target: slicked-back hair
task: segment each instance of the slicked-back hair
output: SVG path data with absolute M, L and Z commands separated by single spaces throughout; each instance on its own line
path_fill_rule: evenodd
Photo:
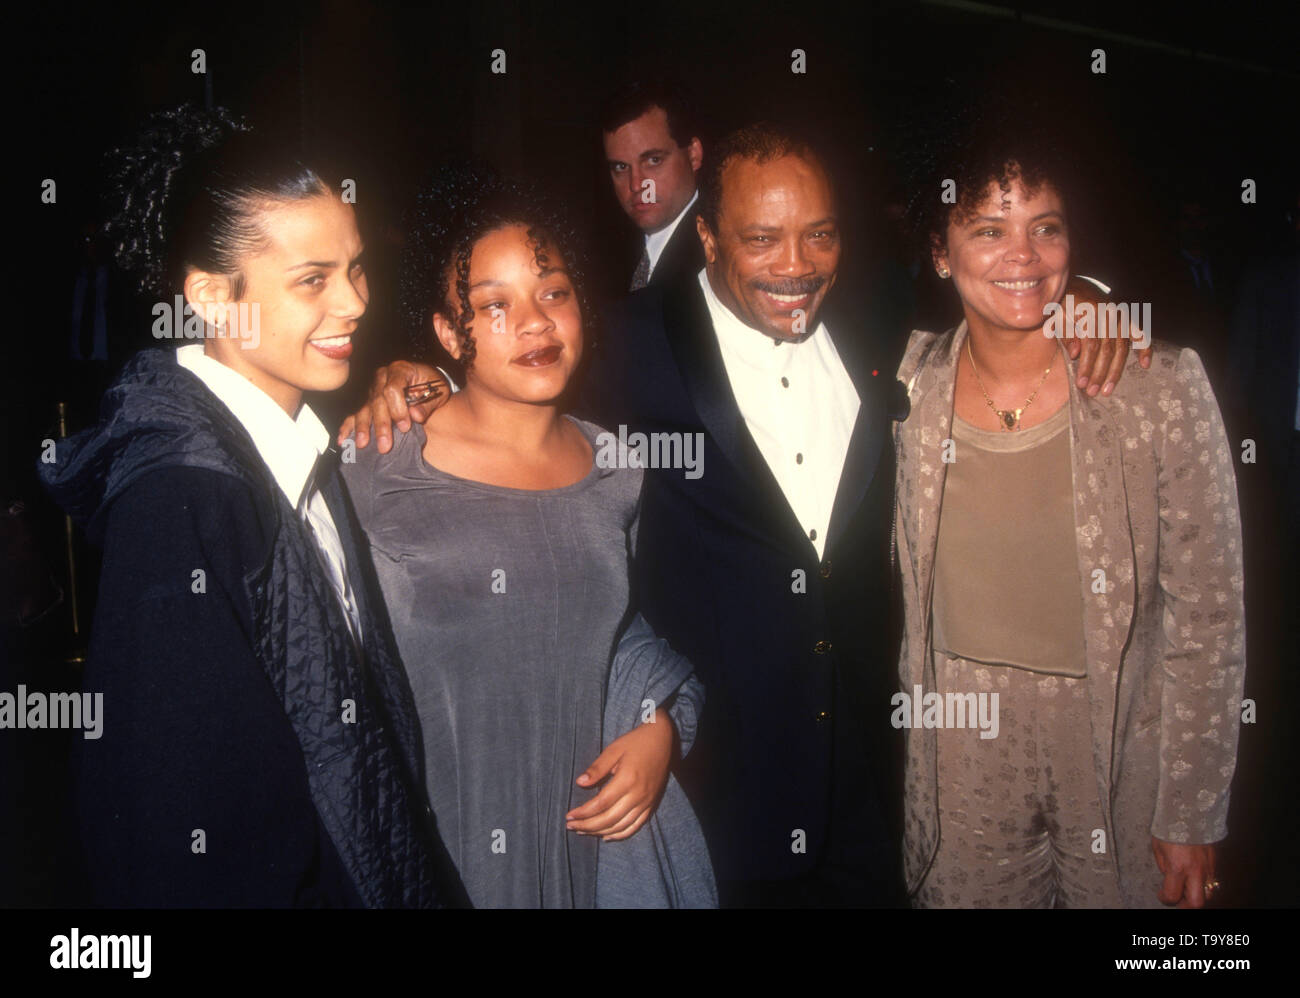
M 245 122 L 222 108 L 207 110 L 188 105 L 150 115 L 130 142 L 116 147 L 108 154 L 105 235 L 118 265 L 134 276 L 141 292 L 162 297 L 179 291 L 188 272 L 195 270 L 231 276 L 235 297 L 243 295 L 242 261 L 265 245 L 262 221 L 268 207 L 333 194 L 330 182 L 275 141 L 251 131 Z

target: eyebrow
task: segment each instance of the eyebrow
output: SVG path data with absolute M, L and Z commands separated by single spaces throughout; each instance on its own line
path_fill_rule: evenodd
M 1004 217 L 986 216 L 981 216 L 972 220 L 969 224 L 976 224 L 988 222 L 1002 223 L 1006 221 Z M 1030 220 L 1031 222 L 1052 216 L 1063 217 L 1062 213 L 1056 210 L 1052 210 L 1033 216 Z
M 784 227 L 756 224 L 744 227 L 740 231 L 743 233 L 766 233 L 783 231 Z M 805 229 L 832 226 L 838 224 L 836 219 L 829 216 L 806 224 L 801 227 Z
M 332 269 L 338 266 L 337 262 L 333 260 L 310 260 L 286 268 L 287 273 L 310 268 L 325 269 Z M 350 264 L 354 265 L 361 260 L 365 252 L 364 247 L 356 256 L 351 259 Z
M 509 283 L 493 279 L 485 279 L 470 286 L 468 290 L 472 292 L 479 289 L 488 288 L 498 288 L 508 286 Z M 558 273 L 568 276 L 568 272 L 566 268 L 562 267 L 549 267 L 540 272 L 539 279 L 544 279 Z
M 654 148 L 640 151 L 635 158 L 639 161 L 653 156 L 664 157 L 670 155 L 672 149 L 664 148 Z M 621 165 L 628 165 L 626 160 L 610 158 L 607 158 L 607 165 L 611 167 Z

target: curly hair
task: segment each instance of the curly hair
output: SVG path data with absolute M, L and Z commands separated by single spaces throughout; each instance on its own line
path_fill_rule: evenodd
M 415 358 L 430 358 L 435 342 L 430 323 L 435 312 L 447 316 L 456 330 L 461 349 L 460 367 L 467 370 L 476 356 L 472 327 L 475 312 L 469 301 L 469 270 L 474 245 L 485 235 L 511 225 L 524 225 L 539 269 L 549 267 L 548 248 L 558 254 L 576 292 L 588 348 L 594 346 L 593 314 L 585 294 L 585 256 L 575 227 L 551 201 L 532 188 L 501 177 L 483 164 L 455 164 L 438 169 L 420 188 L 407 214 L 400 278 L 400 311 Z
M 185 105 L 149 115 L 130 142 L 112 149 L 107 156 L 104 233 L 119 267 L 135 276 L 141 293 L 164 296 L 179 288 L 190 270 L 232 275 L 236 298 L 242 294 L 241 262 L 266 244 L 261 220 L 269 204 L 330 195 L 331 187 L 319 174 L 250 129 L 246 122 L 222 108 L 207 110 Z
M 933 249 L 945 245 L 949 223 L 962 223 L 977 213 L 993 183 L 1002 193 L 1004 211 L 1014 184 L 1019 183 L 1031 197 L 1045 184 L 1052 186 L 1071 209 L 1080 194 L 1076 179 L 1078 150 L 1066 142 L 1051 111 L 1037 102 L 994 88 L 966 88 L 962 91 L 975 97 L 953 97 L 958 88 L 951 83 L 942 105 L 924 116 L 924 122 L 911 121 L 905 163 L 910 194 L 906 208 L 907 224 L 919 250 L 927 259 Z M 945 200 L 946 191 L 953 191 L 953 200 Z

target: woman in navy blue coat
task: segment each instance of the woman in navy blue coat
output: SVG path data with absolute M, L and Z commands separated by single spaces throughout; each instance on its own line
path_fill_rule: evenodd
M 153 116 L 134 145 L 115 151 L 111 195 L 118 212 L 108 226 L 119 261 L 156 298 L 154 336 L 181 340 L 139 354 L 104 398 L 100 425 L 57 445 L 54 462 L 41 467 L 46 486 L 105 549 L 85 690 L 103 694 L 103 737 L 77 740 L 75 795 L 94 902 L 109 906 L 435 906 L 455 899 L 424 792 L 418 723 L 351 504 L 333 467 L 327 432 L 303 401 L 303 392 L 336 390 L 347 380 L 352 337 L 369 298 L 354 215 L 316 171 L 268 151 L 266 144 L 224 113 L 183 109 Z

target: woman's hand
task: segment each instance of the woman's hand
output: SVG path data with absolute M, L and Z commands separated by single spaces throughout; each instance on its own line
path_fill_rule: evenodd
M 368 445 L 371 433 L 375 436 L 380 453 L 386 454 L 392 447 L 392 427 L 395 422 L 404 432 L 409 431 L 412 419 L 423 424 L 430 415 L 450 398 L 450 387 L 439 370 L 423 364 L 399 360 L 375 372 L 368 400 L 355 414 L 346 418 L 341 425 L 337 441 L 340 445 L 355 432 L 357 446 L 363 448 Z M 408 386 L 434 381 L 442 388 L 437 397 L 418 405 L 407 406 L 405 390 Z
M 1164 882 L 1158 896 L 1162 903 L 1183 908 L 1202 908 L 1217 885 L 1215 878 L 1215 849 L 1213 845 L 1182 845 L 1168 842 L 1152 837 L 1152 846 L 1157 865 L 1164 876 Z M 1209 891 L 1205 890 L 1208 885 L 1212 885 Z
M 594 798 L 565 815 L 568 829 L 584 834 L 599 835 L 606 841 L 626 839 L 635 833 L 650 817 L 667 782 L 675 734 L 673 724 L 666 710 L 661 707 L 655 713 L 653 722 L 642 724 L 612 742 L 576 780 L 581 787 L 591 787 L 609 775 L 607 783 Z

